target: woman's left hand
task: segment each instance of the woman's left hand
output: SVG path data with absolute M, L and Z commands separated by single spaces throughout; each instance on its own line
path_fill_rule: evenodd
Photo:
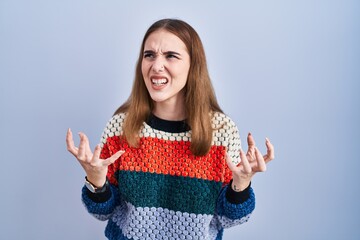
M 247 137 L 248 149 L 246 154 L 240 149 L 240 154 L 241 162 L 237 165 L 234 164 L 229 156 L 226 157 L 228 167 L 229 167 L 232 172 L 233 176 L 232 189 L 238 192 L 242 191 L 248 187 L 254 174 L 258 172 L 262 172 L 266 171 L 267 166 L 266 165 L 268 162 L 274 159 L 274 148 L 267 137 L 265 142 L 267 149 L 267 153 L 264 155 L 262 155 L 255 145 L 255 142 L 250 132 Z

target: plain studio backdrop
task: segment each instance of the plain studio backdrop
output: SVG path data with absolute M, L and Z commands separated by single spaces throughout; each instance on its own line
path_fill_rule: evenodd
M 0 0 L 0 111 L 1 155 L 0 180 L 1 198 L 0 239 L 104 239 L 105 223 L 98 221 L 87 213 L 81 201 L 81 191 L 84 181 L 84 172 L 76 160 L 66 151 L 65 136 L 68 126 L 76 133 L 82 131 L 88 134 L 93 148 L 98 142 L 106 123 L 117 107 L 128 98 L 132 85 L 136 61 L 144 33 L 153 22 L 162 18 L 179 18 L 185 20 L 197 30 L 204 44 L 210 73 L 222 109 L 238 124 L 244 148 L 246 149 L 246 133 L 252 132 L 261 151 L 265 150 L 265 137 L 269 137 L 275 146 L 276 158 L 269 164 L 267 172 L 256 175 L 252 183 L 257 197 L 257 206 L 249 222 L 225 231 L 224 239 L 360 239 L 360 176 L 359 144 L 360 140 L 360 2 L 356 0 L 242 1 L 129 1 L 69 0 L 57 1 L 35 0 Z

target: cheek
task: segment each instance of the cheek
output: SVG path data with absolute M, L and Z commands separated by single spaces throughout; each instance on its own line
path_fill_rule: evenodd
M 186 64 L 182 64 L 180 65 L 174 65 L 170 66 L 170 67 L 169 71 L 173 73 L 173 74 L 183 78 L 185 75 L 185 79 L 188 75 L 190 66 Z
M 181 76 L 183 80 L 184 78 L 184 81 L 187 81 L 189 73 L 189 68 L 190 67 L 186 66 L 182 69 L 181 70 Z
M 144 79 L 146 77 L 146 73 L 147 73 L 149 68 L 149 64 L 148 64 L 143 61 L 142 60 L 141 69 Z

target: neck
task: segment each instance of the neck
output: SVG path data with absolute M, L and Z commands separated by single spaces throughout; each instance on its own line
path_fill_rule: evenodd
M 153 114 L 159 118 L 166 120 L 175 121 L 181 121 L 186 119 L 185 107 L 183 101 L 176 101 L 175 103 L 161 102 L 155 102 L 154 105 Z

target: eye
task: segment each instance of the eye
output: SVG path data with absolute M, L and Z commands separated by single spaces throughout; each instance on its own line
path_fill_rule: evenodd
M 146 58 L 153 58 L 156 56 L 152 53 L 144 53 L 143 57 Z
M 168 54 L 167 53 L 166 58 L 170 59 L 174 59 L 173 58 L 179 59 L 176 55 L 172 54 Z
M 171 60 L 176 59 L 181 59 L 181 55 L 177 52 L 173 51 L 169 51 L 165 52 L 165 54 L 166 58 Z

